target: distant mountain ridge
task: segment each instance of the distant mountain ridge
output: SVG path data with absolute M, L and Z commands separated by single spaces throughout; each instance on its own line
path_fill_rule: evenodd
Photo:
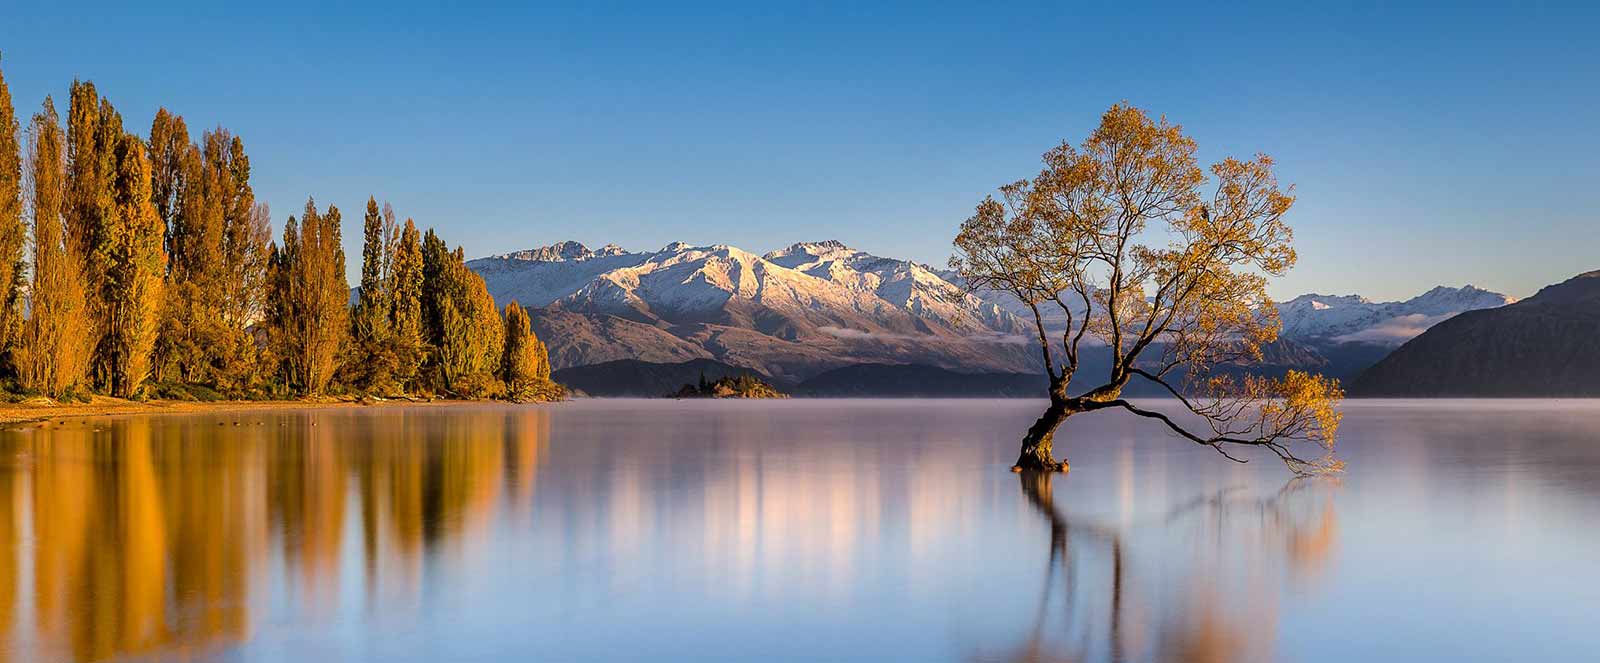
M 854 364 L 923 365 L 969 374 L 1030 374 L 1040 372 L 1030 310 L 1003 292 L 960 293 L 960 277 L 915 262 L 878 256 L 830 240 L 798 243 L 760 255 L 727 245 L 693 246 L 679 241 L 652 252 L 631 252 L 611 243 L 596 250 L 572 241 L 470 260 L 498 302 L 518 301 L 529 308 L 536 331 L 549 345 L 553 365 L 558 369 L 626 359 L 668 364 L 703 358 L 753 369 L 777 382 L 792 385 L 823 372 Z M 1277 305 L 1284 324 L 1280 342 L 1267 350 L 1270 371 L 1301 368 L 1350 379 L 1401 343 L 1437 323 L 1465 311 L 1502 306 L 1513 299 L 1469 285 L 1460 288 L 1438 287 L 1403 302 L 1374 302 L 1358 296 L 1303 295 Z M 1046 325 L 1057 328 L 1065 322 L 1056 306 L 1045 307 Z
M 483 276 L 492 295 L 500 302 L 518 301 L 529 308 L 537 330 L 550 346 L 553 365 L 559 368 L 627 358 L 661 361 L 706 358 L 755 369 L 782 381 L 796 381 L 830 368 L 857 363 L 919 363 L 956 368 L 1025 372 L 1037 364 L 1021 335 L 1026 329 L 1012 314 L 959 290 L 924 266 L 856 251 L 837 241 L 799 243 L 761 256 L 727 245 L 696 246 L 675 242 L 655 252 L 634 253 L 610 246 L 595 252 L 574 241 L 470 261 L 467 265 Z
M 1364 342 L 1395 347 L 1437 323 L 1462 312 L 1503 306 L 1515 302 L 1514 298 L 1469 285 L 1458 288 L 1439 286 L 1409 300 L 1393 302 L 1373 302 L 1358 295 L 1333 296 L 1316 294 L 1302 295 L 1277 305 L 1282 325 L 1281 337 L 1342 342 Z
M 1351 385 L 1350 393 L 1363 396 L 1600 396 L 1600 271 L 1592 271 L 1544 288 L 1530 298 L 1503 307 L 1466 312 L 1439 323 L 1409 341 L 1366 371 Z

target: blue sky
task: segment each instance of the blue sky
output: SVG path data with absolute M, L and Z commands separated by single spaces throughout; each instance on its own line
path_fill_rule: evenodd
M 46 93 L 62 104 L 73 77 L 92 79 L 142 134 L 159 105 L 184 115 L 193 129 L 223 124 L 247 141 L 258 197 L 271 203 L 278 226 L 310 196 L 345 210 L 348 249 L 359 251 L 358 217 L 369 193 L 478 256 L 570 239 L 650 250 L 674 241 L 730 243 L 759 253 L 798 241 L 837 238 L 864 250 L 943 265 L 957 224 L 995 186 L 1036 172 L 1039 154 L 1062 139 L 1079 142 L 1109 104 L 1125 100 L 1183 123 L 1208 159 L 1265 152 L 1279 159 L 1281 180 L 1296 184 L 1300 202 L 1292 213 L 1301 265 L 1271 288 L 1278 298 L 1311 291 L 1404 299 L 1437 284 L 1474 284 L 1518 296 L 1600 265 L 1600 12 L 1580 5 L 1292 8 L 1269 4 L 1215 9 L 1196 3 L 1137 5 L 818 4 L 786 7 L 757 3 L 681 6 L 672 3 L 526 8 L 420 3 L 204 3 L 149 9 L 134 3 L 8 3 L 0 22 L 1 62 L 20 112 L 32 114 Z

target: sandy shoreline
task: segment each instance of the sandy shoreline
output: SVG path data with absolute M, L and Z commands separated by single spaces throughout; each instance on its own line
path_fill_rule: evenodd
M 244 401 L 197 402 L 189 401 L 135 401 L 97 396 L 87 403 L 0 403 L 0 428 L 21 424 L 65 419 L 123 415 L 234 412 L 276 410 L 462 404 L 480 402 L 451 400 L 417 401 L 397 400 L 369 401 L 337 400 Z

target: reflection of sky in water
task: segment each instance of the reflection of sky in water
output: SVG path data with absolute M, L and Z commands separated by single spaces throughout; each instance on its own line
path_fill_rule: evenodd
M 1005 472 L 1037 404 L 1017 401 L 819 401 L 759 402 L 582 401 L 554 406 L 385 409 L 88 420 L 0 433 L 0 622 L 7 626 L 0 659 L 457 660 L 616 658 L 1099 660 L 1582 659 L 1600 645 L 1592 610 L 1600 603 L 1600 537 L 1590 525 L 1600 510 L 1600 402 L 1351 403 L 1340 446 L 1351 470 L 1339 480 L 1294 481 L 1268 458 L 1242 467 L 1125 416 L 1085 415 L 1068 421 L 1060 446 L 1075 470 L 1042 481 Z

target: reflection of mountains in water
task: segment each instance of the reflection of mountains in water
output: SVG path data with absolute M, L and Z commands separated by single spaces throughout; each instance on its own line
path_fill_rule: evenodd
M 548 431 L 547 415 L 538 409 L 460 411 L 443 418 L 415 410 L 388 410 L 380 417 L 349 412 L 261 413 L 199 417 L 147 417 L 48 424 L 8 435 L 4 450 L 14 461 L 0 468 L 0 607 L 0 630 L 31 622 L 35 635 L 23 648 L 8 642 L 0 650 L 20 660 L 93 660 L 214 650 L 249 638 L 267 619 L 269 597 L 314 613 L 336 603 L 347 528 L 359 529 L 367 588 L 382 602 L 415 602 L 426 555 L 453 553 L 466 533 L 484 528 L 502 505 L 528 504 Z M 31 585 L 32 598 L 18 595 Z

